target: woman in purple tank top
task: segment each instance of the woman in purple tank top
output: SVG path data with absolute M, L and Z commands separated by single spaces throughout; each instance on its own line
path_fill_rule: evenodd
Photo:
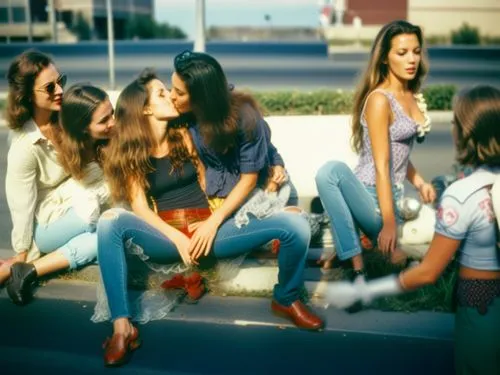
M 422 200 L 425 204 L 434 200 L 435 192 L 431 184 L 425 182 L 411 162 L 409 156 L 415 140 L 421 142 L 428 131 L 430 122 L 425 113 L 425 103 L 418 91 L 427 70 L 427 65 L 423 52 L 423 39 L 421 29 L 405 21 L 394 21 L 384 26 L 377 35 L 371 51 L 369 63 L 356 94 L 352 121 L 353 145 L 360 156 L 358 165 L 353 172 L 344 162 L 330 161 L 321 167 L 316 176 L 317 187 L 323 204 L 330 218 L 337 255 L 341 261 L 352 259 L 353 271 L 352 279 L 364 278 L 362 251 L 358 228 L 385 254 L 389 255 L 394 263 L 404 260 L 404 255 L 397 247 L 397 225 L 401 220 L 398 211 L 398 202 L 403 196 L 403 183 L 406 178 L 419 192 Z

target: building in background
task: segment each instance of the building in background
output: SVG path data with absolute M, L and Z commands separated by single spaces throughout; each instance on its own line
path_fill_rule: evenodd
M 50 23 L 49 0 L 1 0 L 0 5 L 0 41 L 5 41 L 9 38 L 15 41 L 26 41 L 30 32 L 28 13 L 31 8 L 31 32 L 34 40 L 52 40 L 52 28 Z M 78 40 L 75 30 L 88 28 L 89 39 L 103 39 L 107 35 L 106 12 L 106 0 L 53 0 L 56 12 L 58 41 L 69 42 Z M 142 15 L 154 18 L 154 0 L 112 0 L 115 37 L 119 39 L 124 38 L 127 21 L 134 16 Z
M 404 19 L 421 26 L 427 37 L 449 37 L 451 31 L 459 28 L 466 23 L 473 27 L 477 27 L 482 36 L 500 37 L 500 0 L 379 0 L 323 0 L 320 10 L 320 24 L 329 23 L 323 27 L 323 36 L 329 40 L 372 40 L 382 25 L 396 19 Z M 329 18 L 327 23 L 325 19 L 326 14 Z
M 413 23 L 420 25 L 424 30 L 425 34 L 431 36 L 441 36 L 449 34 L 450 30 L 458 29 L 462 25 L 466 23 L 479 29 L 480 34 L 484 36 L 500 37 L 500 0 L 408 0 L 408 20 Z

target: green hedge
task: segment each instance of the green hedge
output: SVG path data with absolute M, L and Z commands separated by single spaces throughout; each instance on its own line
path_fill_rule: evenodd
M 324 90 L 322 91 L 305 92 L 293 91 L 263 92 L 254 92 L 252 93 L 259 103 L 265 115 L 316 115 L 339 114 L 350 114 L 352 107 L 353 91 L 334 90 L 328 91 Z M 422 89 L 428 105 L 428 110 L 450 110 L 453 96 L 456 92 L 456 87 L 451 85 L 432 85 Z M 4 109 L 5 103 L 0 100 L 0 110 Z
M 353 91 L 346 91 L 338 90 L 336 91 L 324 91 L 302 92 L 297 91 L 267 92 L 254 92 L 253 94 L 259 103 L 265 115 L 315 115 L 338 114 L 350 114 L 352 109 Z M 456 87 L 451 85 L 433 85 L 422 89 L 428 105 L 428 110 L 450 110 L 453 96 L 456 92 Z
M 426 100 L 428 106 L 428 110 L 451 110 L 453 98 L 457 91 L 456 87 L 452 85 L 432 85 L 434 86 L 429 86 L 423 89 L 423 93 Z

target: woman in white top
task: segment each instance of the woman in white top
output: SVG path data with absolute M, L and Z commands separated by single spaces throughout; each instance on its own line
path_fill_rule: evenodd
M 61 165 L 61 155 L 57 152 L 58 140 L 62 138 L 58 121 L 63 99 L 63 88 L 66 78 L 61 75 L 49 57 L 37 50 L 29 50 L 17 57 L 10 66 L 8 73 L 9 90 L 7 112 L 8 124 L 11 130 L 6 179 L 6 196 L 13 224 L 12 247 L 17 254 L 0 265 L 0 283 L 8 279 L 7 290 L 14 303 L 21 305 L 29 301 L 33 282 L 40 276 L 59 270 L 81 266 L 95 259 L 97 250 L 94 213 L 85 209 L 98 198 L 85 193 L 86 180 L 82 180 L 83 184 L 69 177 L 71 172 Z M 100 95 L 86 101 L 88 105 L 80 105 L 81 116 L 76 117 L 82 122 L 86 121 L 85 128 L 104 119 L 109 128 L 113 125 L 112 105 L 104 92 L 100 90 Z M 85 201 L 81 208 L 73 207 L 76 200 Z M 51 253 L 37 260 L 40 253 Z M 92 179 L 100 179 L 94 174 Z M 24 263 L 34 260 L 33 264 Z

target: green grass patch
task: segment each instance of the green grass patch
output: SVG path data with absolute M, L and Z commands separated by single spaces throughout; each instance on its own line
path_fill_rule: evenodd
M 458 264 L 453 260 L 435 285 L 426 286 L 415 291 L 406 293 L 395 297 L 380 298 L 372 303 L 371 307 L 375 309 L 386 311 L 412 312 L 419 311 L 452 312 L 454 289 L 458 272 Z M 393 273 L 401 272 L 402 268 L 391 264 L 377 251 L 370 251 L 364 256 L 368 278 L 375 278 L 384 276 Z

